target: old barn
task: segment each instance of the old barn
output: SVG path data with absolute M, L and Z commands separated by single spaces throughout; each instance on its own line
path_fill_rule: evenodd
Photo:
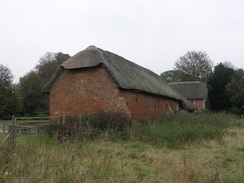
M 168 83 L 171 87 L 177 91 L 186 98 L 190 101 L 195 105 L 197 106 L 199 112 L 204 111 L 202 110 L 206 109 L 206 102 L 208 94 L 208 90 L 205 83 L 204 83 L 197 81 L 189 81 L 187 82 L 178 82 Z
M 50 116 L 73 116 L 87 113 L 89 114 L 101 111 L 111 111 L 124 113 L 132 117 L 147 117 L 154 116 L 171 112 L 175 112 L 181 110 L 193 111 L 197 108 L 184 97 L 166 84 L 161 78 L 161 77 L 151 71 L 108 51 L 103 50 L 94 46 L 91 46 L 86 49 L 78 53 L 66 61 L 61 65 L 59 67 L 43 89 L 43 93 L 50 95 Z

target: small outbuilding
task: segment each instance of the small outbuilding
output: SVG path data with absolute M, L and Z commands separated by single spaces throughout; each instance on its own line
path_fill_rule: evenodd
M 173 89 L 177 91 L 182 95 L 189 100 L 195 105 L 197 106 L 199 112 L 205 109 L 206 108 L 205 105 L 208 94 L 208 90 L 206 86 L 207 85 L 203 83 L 198 81 L 192 81 L 190 82 L 180 82 L 168 83 Z
M 131 117 L 149 117 L 182 110 L 186 110 L 191 112 L 196 110 L 196 106 L 189 101 L 173 89 L 161 79 L 161 77 L 151 71 L 108 51 L 103 50 L 94 46 L 91 46 L 86 49 L 78 53 L 63 63 L 56 71 L 47 84 L 43 87 L 43 93 L 50 95 L 50 116 L 73 116 L 87 113 L 87 114 L 110 111 L 123 113 Z

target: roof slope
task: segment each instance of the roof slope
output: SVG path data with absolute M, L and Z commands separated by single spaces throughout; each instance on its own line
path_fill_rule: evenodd
M 176 90 L 180 93 L 185 97 L 190 100 L 197 99 L 206 99 L 208 94 L 208 90 L 206 86 L 201 82 L 195 81 L 191 82 L 182 82 L 168 83 L 172 88 Z
M 169 98 L 175 99 L 181 101 L 181 105 L 186 109 L 191 110 L 196 110 L 196 107 L 190 102 L 169 86 L 161 79 L 161 77 L 151 71 L 121 57 L 115 54 L 101 49 L 94 46 L 91 46 L 86 49 L 78 53 L 63 63 L 56 71 L 52 77 L 47 84 L 43 87 L 43 93 L 49 93 L 52 86 L 62 72 L 63 69 L 75 69 L 92 67 L 99 66 L 101 63 L 114 81 L 118 88 L 138 91 L 151 94 L 163 96 Z

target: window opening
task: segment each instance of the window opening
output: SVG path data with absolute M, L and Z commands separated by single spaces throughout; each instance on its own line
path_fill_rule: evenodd
M 157 110 L 158 105 L 156 101 L 154 104 L 154 111 L 158 111 Z
M 149 113 L 150 109 L 150 101 L 148 101 L 147 104 L 147 110 Z

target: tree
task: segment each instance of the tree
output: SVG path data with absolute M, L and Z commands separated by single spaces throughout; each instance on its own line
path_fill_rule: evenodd
M 0 118 L 10 118 L 16 111 L 15 112 L 16 106 L 15 108 L 16 100 L 14 93 L 13 76 L 9 68 L 1 64 L 0 67 L 0 106 Z
M 230 99 L 232 106 L 230 110 L 232 112 L 238 114 L 244 114 L 244 70 L 242 69 L 238 69 L 240 70 L 235 70 L 233 76 L 232 75 L 231 80 L 226 86 L 226 92 Z
M 40 58 L 39 62 L 36 66 L 35 69 L 25 75 L 24 77 L 20 78 L 20 82 L 17 89 L 18 93 L 22 106 L 22 114 L 37 115 L 41 113 L 48 113 L 49 109 L 49 96 L 47 95 L 43 95 L 42 93 L 42 89 L 54 73 L 58 66 L 71 57 L 67 54 L 64 54 L 60 52 L 58 53 L 51 53 L 49 52 Z
M 20 78 L 19 88 L 18 89 L 20 92 L 21 101 L 23 109 L 22 108 L 22 113 L 24 114 L 28 114 L 32 116 L 37 114 L 40 113 L 47 113 L 49 104 L 48 101 L 48 97 L 44 95 L 43 96 L 41 92 L 43 85 L 43 83 L 40 75 L 35 71 L 28 72 L 25 76 Z
M 200 52 L 193 51 L 189 51 L 183 56 L 179 57 L 179 58 L 175 63 L 174 71 L 178 71 L 179 75 L 180 73 L 179 77 L 181 80 L 182 81 L 206 81 L 208 76 L 212 71 L 213 64 L 209 57 L 205 52 L 199 51 Z
M 166 71 L 162 73 L 160 74 L 162 75 L 160 75 L 164 81 L 168 83 L 171 82 L 176 82 L 181 81 L 180 75 L 180 71 L 176 70 L 168 70 L 170 71 Z
M 43 84 L 44 85 L 51 77 L 59 65 L 60 65 L 68 59 L 71 57 L 67 54 L 64 54 L 60 52 L 56 53 L 53 53 L 47 52 L 45 55 L 40 58 L 39 63 L 35 68 L 37 69 L 37 73 L 41 76 Z
M 64 54 L 61 52 L 57 52 L 59 53 L 55 53 L 54 57 L 58 65 L 59 64 L 60 65 L 64 62 L 70 58 L 71 58 L 69 54 Z
M 210 106 L 211 110 L 214 111 L 228 110 L 230 107 L 231 106 L 229 98 L 225 91 L 225 88 L 228 82 L 230 82 L 232 76 L 234 72 L 234 69 L 224 65 L 225 64 L 221 63 L 215 66 L 214 71 L 210 76 L 208 80 L 208 86 L 209 94 L 208 94 Z

